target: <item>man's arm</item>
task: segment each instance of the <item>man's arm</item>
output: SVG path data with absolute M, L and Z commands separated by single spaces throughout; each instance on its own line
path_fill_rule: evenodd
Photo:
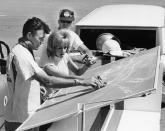
M 73 60 L 69 57 L 68 65 L 70 70 L 74 72 L 75 74 L 79 76 L 83 74 L 90 66 L 91 65 L 87 66 L 86 64 L 82 64 L 84 65 L 80 67 L 75 64 L 75 62 L 73 62 Z
M 98 89 L 104 86 L 106 86 L 101 83 L 100 83 L 95 79 L 94 78 L 82 80 L 74 79 L 68 79 L 60 78 L 52 76 L 48 76 L 44 71 L 40 71 L 40 72 L 35 73 L 33 78 L 40 82 L 42 84 L 46 87 L 49 88 L 64 88 L 76 86 L 91 86 L 95 89 Z
M 92 51 L 88 49 L 86 45 L 82 44 L 80 46 L 79 44 L 78 50 L 85 54 L 87 54 L 87 55 L 92 57 L 93 56 Z
M 46 65 L 44 68 L 44 70 L 48 75 L 62 78 L 69 79 L 78 79 L 83 80 L 84 78 L 79 76 L 73 75 L 67 75 L 60 72 L 56 70 L 56 67 L 55 69 L 53 65 Z
M 48 76 L 43 70 L 42 72 L 38 72 L 34 74 L 34 79 L 35 79 L 45 86 L 49 88 L 64 88 L 72 86 L 76 86 L 75 83 L 75 81 L 73 80 L 69 80 L 62 78 L 52 76 Z

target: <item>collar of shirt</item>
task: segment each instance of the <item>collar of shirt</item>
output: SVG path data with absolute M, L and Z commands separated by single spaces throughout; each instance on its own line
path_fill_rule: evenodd
M 34 59 L 35 59 L 33 51 L 29 46 L 29 45 L 33 44 L 31 42 L 23 37 L 22 37 L 18 39 L 18 44 L 19 44 L 26 48 L 27 50 L 28 48 L 28 50 L 32 55 Z

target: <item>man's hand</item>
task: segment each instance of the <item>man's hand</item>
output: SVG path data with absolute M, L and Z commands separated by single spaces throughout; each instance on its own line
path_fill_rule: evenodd
M 85 55 L 85 56 L 82 61 L 84 61 L 82 62 L 88 66 L 90 66 L 96 63 L 96 57 L 92 56 Z
M 100 76 L 96 76 L 98 77 L 94 77 L 86 79 L 81 81 L 81 85 L 84 86 L 91 86 L 95 89 L 99 89 L 105 86 L 106 86 L 107 83 L 102 80 Z
M 107 84 L 107 82 L 103 81 L 103 78 L 102 80 L 101 76 L 97 75 L 99 76 L 94 77 L 95 79 L 95 84 L 96 82 L 97 86 L 92 88 L 96 89 L 99 89 L 106 86 Z

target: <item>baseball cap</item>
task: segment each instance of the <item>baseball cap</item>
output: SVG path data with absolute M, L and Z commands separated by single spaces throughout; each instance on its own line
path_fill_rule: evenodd
M 66 21 L 71 22 L 75 20 L 74 16 L 74 12 L 68 9 L 63 9 L 62 11 L 61 9 L 59 16 L 59 20 L 64 21 Z

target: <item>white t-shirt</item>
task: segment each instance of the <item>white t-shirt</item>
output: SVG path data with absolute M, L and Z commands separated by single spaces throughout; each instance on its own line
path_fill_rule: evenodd
M 9 96 L 5 111 L 5 119 L 10 122 L 24 122 L 29 115 L 35 111 L 40 104 L 40 87 L 38 82 L 34 80 L 32 80 L 32 77 L 36 71 L 37 72 L 43 71 L 34 60 L 34 59 L 31 53 L 25 48 L 22 45 L 18 44 L 12 49 L 12 50 L 8 59 L 8 70 L 7 74 L 8 88 L 7 87 Z M 13 73 L 13 71 L 12 60 L 13 60 L 16 73 Z M 14 75 L 12 74 L 16 74 L 15 77 L 15 83 L 14 80 Z
M 71 40 L 69 48 L 69 50 L 77 50 L 79 46 L 83 45 L 83 43 L 79 36 L 73 31 L 68 29 L 63 29 L 61 30 L 66 30 L 71 36 Z
M 69 75 L 69 70 L 68 65 L 69 57 L 67 53 L 65 53 L 65 54 L 62 58 L 56 57 L 52 58 L 48 57 L 46 52 L 46 48 L 43 48 L 43 51 L 39 61 L 39 66 L 42 67 L 42 68 L 46 66 L 50 66 L 54 68 L 54 70 L 55 70 L 60 73 L 62 74 Z

